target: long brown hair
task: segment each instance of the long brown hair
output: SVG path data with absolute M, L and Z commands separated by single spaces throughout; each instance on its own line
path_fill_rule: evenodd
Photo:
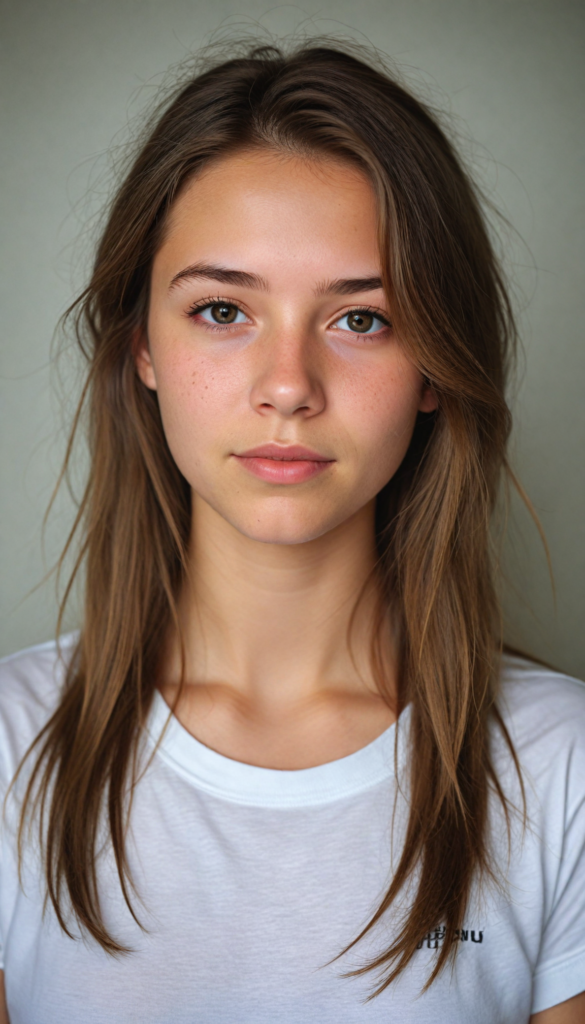
M 504 392 L 507 361 L 516 337 L 511 309 L 474 186 L 432 113 L 368 56 L 360 60 L 341 45 L 313 42 L 285 55 L 274 47 L 253 48 L 190 77 L 158 114 L 111 206 L 89 285 L 72 309 L 89 370 L 80 409 L 87 409 L 91 467 L 72 536 L 83 537 L 74 571 L 85 570 L 85 607 L 81 632 L 58 708 L 32 747 L 38 752 L 23 805 L 20 841 L 26 812 L 40 805 L 48 894 L 65 932 L 70 911 L 104 949 L 114 954 L 124 951 L 101 917 L 95 856 L 98 827 L 105 814 L 123 893 L 132 913 L 131 880 L 123 844 L 141 737 L 153 696 L 161 645 L 170 628 L 178 629 L 176 601 L 185 569 L 190 523 L 190 489 L 174 463 L 164 437 L 156 396 L 138 380 L 131 341 L 146 324 L 150 267 L 177 192 L 210 160 L 242 148 L 263 147 L 352 161 L 368 173 L 378 199 L 383 277 L 398 338 L 438 395 L 438 411 L 420 416 L 404 463 L 376 500 L 381 610 L 390 610 L 401 636 L 399 708 L 411 704 L 410 813 L 401 856 L 392 884 L 364 933 L 390 908 L 409 880 L 417 879 L 415 896 L 392 944 L 362 969 L 383 971 L 377 995 L 410 963 L 422 935 L 441 924 L 447 932 L 428 983 L 453 955 L 474 878 L 491 873 L 487 827 L 488 795 L 493 788 L 506 803 L 489 757 L 488 730 L 494 718 L 505 731 L 496 707 L 502 632 L 488 534 L 511 423 Z

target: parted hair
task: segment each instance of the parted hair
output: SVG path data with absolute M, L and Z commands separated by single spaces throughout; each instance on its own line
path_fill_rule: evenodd
M 415 887 L 390 943 L 360 969 L 377 972 L 376 996 L 408 966 L 423 935 L 441 925 L 447 930 L 427 985 L 453 956 L 474 880 L 492 874 L 488 821 L 490 791 L 507 805 L 490 756 L 489 730 L 501 729 L 513 760 L 515 755 L 497 708 L 502 640 L 490 522 L 506 463 L 510 418 L 504 392 L 507 365 L 516 339 L 512 310 L 475 186 L 437 119 L 374 58 L 333 41 L 306 43 L 286 53 L 273 46 L 249 47 L 190 76 L 156 113 L 111 204 L 88 285 L 69 312 L 87 363 L 87 377 L 72 436 L 85 424 L 91 453 L 87 484 L 66 552 L 76 540 L 78 553 L 65 601 L 78 574 L 84 572 L 85 598 L 78 643 L 67 670 L 59 705 L 27 754 L 34 757 L 21 813 L 20 854 L 26 821 L 38 810 L 48 895 L 63 929 L 70 935 L 73 919 L 112 956 L 127 951 L 106 927 L 101 912 L 96 848 L 105 824 L 129 912 L 134 913 L 134 891 L 124 846 L 132 792 L 139 771 L 141 739 L 157 683 L 161 649 L 171 630 L 178 630 L 177 599 L 187 565 L 192 496 L 167 447 L 156 396 L 138 379 L 132 341 L 146 326 L 151 265 L 176 196 L 208 162 L 242 149 L 261 148 L 353 162 L 370 178 L 378 206 L 382 274 L 396 336 L 436 393 L 439 406 L 433 414 L 420 414 L 404 462 L 376 499 L 378 615 L 372 623 L 372 660 L 382 695 L 386 694 L 379 648 L 390 620 L 399 635 L 398 711 L 410 704 L 409 813 L 397 867 L 379 908 L 352 946 L 395 906 L 406 886 Z

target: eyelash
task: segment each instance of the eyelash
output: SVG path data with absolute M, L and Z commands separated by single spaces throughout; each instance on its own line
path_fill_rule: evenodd
M 194 319 L 198 314 L 214 305 L 219 304 L 233 305 L 240 311 L 247 315 L 237 303 L 224 297 L 209 297 L 204 300 L 202 300 L 190 307 L 187 313 L 188 319 Z M 352 307 L 343 312 L 337 317 L 335 322 L 353 313 L 364 313 L 374 316 L 384 324 L 387 328 L 391 329 L 392 325 L 388 318 L 375 307 L 364 305 L 365 306 Z M 232 325 L 213 324 L 208 322 L 204 322 L 205 329 L 214 332 L 218 332 L 222 333 L 230 330 Z M 369 336 L 364 334 L 360 336 L 365 338 Z M 369 337 L 377 337 L 377 333 Z M 348 333 L 354 333 L 359 334 L 359 332 L 345 332 Z
M 238 304 L 232 300 L 229 300 L 224 297 L 209 297 L 193 305 L 187 312 L 187 317 L 192 320 L 199 313 L 215 305 L 221 304 L 232 305 L 242 312 L 244 312 Z M 213 324 L 208 322 L 204 322 L 204 328 L 212 332 L 224 332 L 230 329 L 230 325 Z
M 372 306 L 364 305 L 365 306 L 352 307 L 343 312 L 336 318 L 336 322 L 352 314 L 366 314 L 371 315 L 380 321 L 386 328 L 391 329 L 392 325 L 389 319 L 377 308 Z M 359 334 L 359 332 L 347 332 L 350 333 L 354 333 Z M 361 337 L 368 337 L 365 334 Z M 374 337 L 377 335 L 372 335 L 369 337 Z

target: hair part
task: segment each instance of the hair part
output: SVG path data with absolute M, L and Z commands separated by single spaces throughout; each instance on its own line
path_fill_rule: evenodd
M 380 613 L 373 624 L 372 657 L 382 695 L 385 691 L 379 640 L 390 615 L 400 636 L 399 708 L 412 705 L 409 820 L 400 860 L 387 894 L 354 945 L 385 915 L 418 871 L 418 881 L 409 910 L 394 941 L 357 972 L 382 970 L 376 996 L 410 964 L 423 934 L 443 924 L 447 932 L 427 984 L 453 956 L 474 880 L 493 875 L 487 831 L 489 793 L 494 789 L 509 812 L 490 758 L 489 729 L 495 720 L 517 760 L 496 706 L 502 638 L 488 527 L 506 457 L 510 418 L 504 395 L 506 368 L 516 340 L 513 314 L 474 186 L 430 111 L 388 74 L 334 44 L 306 44 L 286 55 L 272 47 L 262 47 L 211 67 L 182 85 L 157 119 L 114 198 L 98 249 L 91 281 L 70 311 L 89 370 L 81 406 L 87 408 L 91 470 L 67 550 L 80 531 L 82 540 L 72 579 L 84 565 L 86 578 L 82 629 L 58 708 L 30 750 L 37 752 L 22 809 L 20 851 L 26 815 L 39 808 L 49 897 L 62 927 L 70 935 L 69 913 L 108 953 L 125 951 L 106 927 L 100 909 L 96 860 L 97 829 L 105 815 L 122 890 L 132 913 L 131 880 L 124 847 L 130 800 L 137 779 L 140 741 L 154 694 L 161 647 L 170 629 L 178 632 L 177 595 L 186 570 L 190 523 L 190 488 L 170 457 L 155 396 L 138 380 L 132 348 L 136 333 L 145 330 L 151 265 L 171 209 L 181 190 L 210 162 L 242 149 L 268 148 L 311 158 L 349 160 L 368 174 L 378 202 L 382 275 L 397 334 L 409 357 L 432 384 L 439 400 L 436 413 L 419 415 L 410 447 L 397 473 L 378 496 L 376 519 Z

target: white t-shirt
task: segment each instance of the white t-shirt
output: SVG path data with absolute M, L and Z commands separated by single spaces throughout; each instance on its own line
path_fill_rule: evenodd
M 387 945 L 394 925 L 391 914 L 343 960 L 326 965 L 361 930 L 387 887 L 406 810 L 395 780 L 394 740 L 398 728 L 397 772 L 403 772 L 408 750 L 409 713 L 366 748 L 338 761 L 299 771 L 268 770 L 235 762 L 201 745 L 172 717 L 159 748 L 135 792 L 128 845 L 129 861 L 139 896 L 134 907 L 147 930 L 141 932 L 125 907 L 109 851 L 98 860 L 105 921 L 115 937 L 135 949 L 131 955 L 114 959 L 89 939 L 66 937 L 49 907 L 43 919 L 43 880 L 34 848 L 26 850 L 22 888 L 18 885 L 14 833 L 16 804 L 10 799 L 3 828 L 0 873 L 0 933 L 11 1024 L 305 1024 L 438 1024 L 524 1024 L 533 1013 L 565 1000 L 585 989 L 585 688 L 579 682 L 512 658 L 505 667 L 501 703 L 524 772 L 529 820 L 524 833 L 518 815 L 513 819 L 510 863 L 502 815 L 494 801 L 492 831 L 499 868 L 507 877 L 506 891 L 490 887 L 474 894 L 460 937 L 454 972 L 447 968 L 421 996 L 442 930 L 426 935 L 409 969 L 379 997 L 365 1004 L 376 977 L 340 978 L 341 973 Z M 27 746 L 55 706 L 63 673 L 54 644 L 45 644 L 4 660 L 0 667 L 0 780 L 3 792 Z M 519 805 L 518 782 L 503 744 L 494 736 L 495 757 L 506 792 Z M 146 743 L 151 750 L 168 720 L 168 708 L 157 694 Z M 397 803 L 393 834 L 390 827 L 395 799 Z

